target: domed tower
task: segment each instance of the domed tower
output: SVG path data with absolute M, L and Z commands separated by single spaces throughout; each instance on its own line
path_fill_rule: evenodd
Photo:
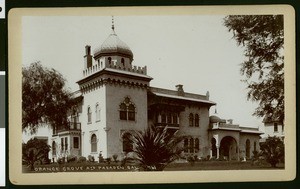
M 81 115 L 82 145 L 83 143 L 82 155 L 86 157 L 90 155 L 97 159 L 99 153 L 101 152 L 104 157 L 110 157 L 115 154 L 122 158 L 122 154 L 128 150 L 128 145 L 124 139 L 128 132 L 134 130 L 144 130 L 147 126 L 147 89 L 152 78 L 147 75 L 146 66 L 142 67 L 132 66 L 133 57 L 133 53 L 126 43 L 119 38 L 115 32 L 114 23 L 113 23 L 111 33 L 99 48 L 95 49 L 93 55 L 91 53 L 91 47 L 87 45 L 84 60 L 84 64 L 83 77 L 78 83 L 82 96 L 82 110 Z
M 107 65 L 116 65 L 117 67 L 126 68 L 124 69 L 132 68 L 133 53 L 132 52 L 128 45 L 121 40 L 119 38 L 115 32 L 114 23 L 112 25 L 112 32 L 103 43 L 100 47 L 95 49 L 94 54 L 94 59 L 102 64 Z
M 112 29 L 111 33 L 107 38 L 102 44 L 102 45 L 95 49 L 94 52 L 93 57 L 95 61 L 96 62 L 92 63 L 93 62 L 91 52 L 91 47 L 87 45 L 86 48 L 85 63 L 84 68 L 85 70 L 90 68 L 94 66 L 98 69 L 109 68 L 118 68 L 123 70 L 132 71 L 132 69 L 137 68 L 135 69 L 140 69 L 139 71 L 144 74 L 146 74 L 146 67 L 142 68 L 134 67 L 132 65 L 133 58 L 133 54 L 131 50 L 128 45 L 119 38 L 115 32 L 114 21 L 112 23 Z M 86 75 L 85 72 L 84 75 Z

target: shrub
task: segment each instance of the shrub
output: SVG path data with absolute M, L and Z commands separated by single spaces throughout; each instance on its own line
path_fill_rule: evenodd
M 125 156 L 121 161 L 121 166 L 125 166 L 127 161 L 127 158 Z
M 77 163 L 87 162 L 85 161 L 87 161 L 86 157 L 80 156 L 78 159 Z
M 22 161 L 29 166 L 31 170 L 34 170 L 34 164 L 39 162 L 42 163 L 46 160 L 48 159 L 48 152 L 50 151 L 50 147 L 47 143 L 42 140 L 41 140 L 34 138 L 35 139 L 31 139 L 25 144 L 24 142 L 22 145 Z
M 100 152 L 98 157 L 99 161 L 99 163 L 103 163 L 104 161 L 104 159 L 101 152 Z
M 65 158 L 63 157 L 59 158 L 58 157 L 57 162 L 58 164 L 62 164 L 65 163 Z
M 108 165 L 109 164 L 111 163 L 111 158 L 110 157 L 105 159 Z
M 193 166 L 196 160 L 194 156 L 188 156 L 187 159 L 188 162 Z
M 130 139 L 131 144 L 134 144 L 133 152 L 135 160 L 139 163 L 140 167 L 145 171 L 161 171 L 170 163 L 178 159 L 183 151 L 183 149 L 177 145 L 183 141 L 183 136 L 178 136 L 176 132 L 169 132 L 167 127 L 163 128 L 165 129 L 157 128 L 154 126 L 149 126 L 144 132 L 136 131 L 132 132 Z
M 68 155 L 67 157 L 67 161 L 68 163 L 73 162 L 75 162 L 77 159 L 78 158 L 74 155 Z
M 268 137 L 265 142 L 264 142 L 260 144 L 261 154 L 268 163 L 271 164 L 272 167 L 276 167 L 276 166 L 284 157 L 284 145 L 281 139 L 275 136 L 273 137 Z
M 94 156 L 90 155 L 88 157 L 88 161 L 90 162 L 94 162 L 95 160 Z
M 211 158 L 211 156 L 209 155 L 208 156 L 207 154 L 206 159 L 208 162 Z
M 115 154 L 112 156 L 114 161 L 115 162 L 119 161 L 117 160 L 118 156 L 119 155 Z

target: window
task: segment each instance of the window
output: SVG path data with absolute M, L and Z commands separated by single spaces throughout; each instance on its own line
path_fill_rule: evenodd
M 120 106 L 120 119 L 123 120 L 127 120 L 127 108 L 125 103 L 122 103 Z
M 188 153 L 188 139 L 184 139 L 184 152 L 187 153 Z
M 126 97 L 124 101 L 125 102 L 122 102 L 119 106 L 119 112 L 120 120 L 126 120 L 135 121 L 136 108 L 132 102 L 131 101 L 129 97 Z
M 192 138 L 190 138 L 190 142 L 189 146 L 190 152 L 189 150 L 190 153 L 194 153 L 194 139 Z
M 68 139 L 69 138 L 65 137 L 65 150 L 68 150 Z
M 123 57 L 121 60 L 122 67 L 123 66 L 125 66 L 125 61 Z
M 64 149 L 64 138 L 61 138 L 61 150 L 63 153 Z
M 127 153 L 132 151 L 133 149 L 133 145 L 131 141 L 131 134 L 129 133 L 125 133 L 122 138 L 123 138 L 123 151 Z
M 92 121 L 92 114 L 91 109 L 89 106 L 87 110 L 88 123 L 91 123 Z
M 274 123 L 274 132 L 278 132 L 278 123 Z
M 195 140 L 195 147 L 194 147 L 195 149 L 195 153 L 198 153 L 199 151 L 199 144 L 200 146 L 199 140 L 197 137 Z
M 52 143 L 52 155 L 56 155 L 56 144 L 54 140 Z
M 79 137 L 73 137 L 73 148 L 79 148 Z
M 198 127 L 199 127 L 199 115 L 197 114 L 195 114 L 195 126 Z
M 111 64 L 111 57 L 108 57 L 108 63 Z
M 173 117 L 173 122 L 174 124 L 178 124 L 178 118 L 176 114 L 174 114 Z
M 193 120 L 194 122 L 194 117 L 192 113 L 190 113 L 189 118 L 189 126 L 193 126 L 194 125 Z
M 135 109 L 134 105 L 130 104 L 128 107 L 128 120 L 130 120 L 134 121 L 135 119 Z
M 97 138 L 95 134 L 92 134 L 91 139 L 91 152 L 97 152 Z
M 166 123 L 166 115 L 164 114 L 162 114 L 161 119 L 162 117 L 161 121 L 162 123 Z
M 171 114 L 168 114 L 167 117 L 167 123 L 170 123 L 168 124 L 172 123 L 172 118 Z
M 95 110 L 96 116 L 96 121 L 100 121 L 100 108 L 99 104 L 96 104 L 96 112 Z

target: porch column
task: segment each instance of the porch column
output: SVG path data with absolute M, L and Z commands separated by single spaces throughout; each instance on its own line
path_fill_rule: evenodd
M 180 122 L 179 115 L 180 114 L 177 114 L 177 123 L 180 124 L 180 123 L 179 120 Z
M 240 161 L 239 148 L 239 146 L 237 146 L 237 160 Z
M 210 160 L 212 157 L 212 147 L 210 150 Z
M 219 146 L 217 146 L 217 159 L 219 159 Z

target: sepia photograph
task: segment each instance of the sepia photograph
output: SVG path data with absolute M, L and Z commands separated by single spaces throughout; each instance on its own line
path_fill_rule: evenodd
M 149 183 L 172 182 L 170 178 L 176 180 L 175 174 L 201 175 L 206 174 L 209 179 L 201 178 L 193 178 L 190 182 L 217 182 L 220 178 L 210 176 L 232 172 L 233 178 L 224 181 L 251 181 L 285 179 L 292 179 L 295 173 L 295 153 L 286 145 L 294 143 L 295 138 L 289 136 L 295 127 L 294 107 L 290 107 L 295 97 L 287 92 L 295 82 L 293 78 L 287 78 L 285 73 L 291 71 L 296 63 L 292 61 L 285 63 L 287 59 L 294 59 L 290 39 L 286 39 L 286 32 L 291 33 L 286 27 L 295 23 L 286 21 L 288 7 L 276 7 L 278 11 L 265 7 L 266 13 L 234 12 L 218 8 L 216 14 L 209 13 L 201 7 L 169 8 L 132 8 L 105 8 L 56 10 L 18 9 L 11 13 L 11 20 L 17 20 L 14 32 L 9 31 L 9 39 L 17 39 L 18 43 L 10 42 L 8 48 L 14 48 L 9 55 L 17 58 L 9 63 L 9 76 L 10 88 L 13 82 L 17 94 L 10 94 L 10 111 L 18 110 L 16 114 L 10 114 L 10 124 L 10 145 L 17 154 L 15 158 L 20 164 L 10 166 L 10 177 L 18 178 L 15 184 L 28 182 L 19 178 L 32 177 L 48 174 L 50 179 L 45 179 L 44 184 L 77 183 L 79 177 L 85 174 L 84 178 L 108 174 L 108 180 L 96 181 L 87 178 L 83 183 Z M 139 181 L 135 178 L 121 179 L 113 174 L 145 177 L 149 172 L 150 176 Z M 254 176 L 259 173 L 263 174 L 275 172 L 271 178 Z M 253 174 L 253 177 L 237 179 L 241 173 Z M 173 182 L 189 182 L 184 178 Z M 166 175 L 166 181 L 156 178 Z M 70 177 L 66 181 L 62 180 L 64 176 Z M 11 137 L 13 132 L 18 140 Z M 293 111 L 288 116 L 286 111 Z M 286 178 L 280 177 L 286 173 Z

